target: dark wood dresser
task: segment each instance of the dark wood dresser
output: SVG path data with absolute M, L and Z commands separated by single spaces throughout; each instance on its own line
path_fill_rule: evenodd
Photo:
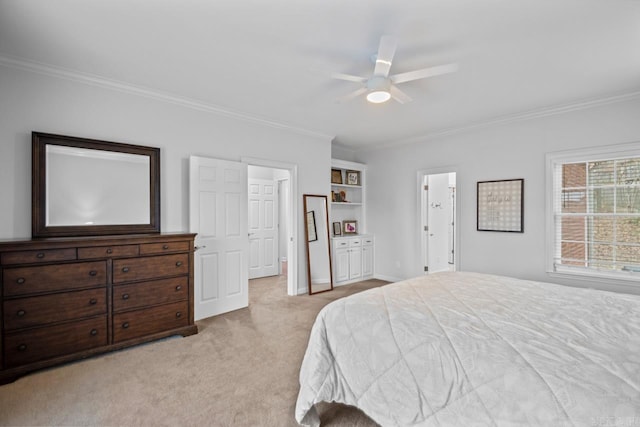
M 30 371 L 174 335 L 188 336 L 198 332 L 194 320 L 193 271 L 194 234 L 176 233 L 85 237 L 0 241 L 1 302 L 0 307 L 1 336 L 0 343 L 0 384 L 11 382 Z

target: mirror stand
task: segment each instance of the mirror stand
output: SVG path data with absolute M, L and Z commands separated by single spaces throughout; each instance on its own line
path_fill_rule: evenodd
M 309 295 L 332 290 L 333 286 L 332 269 L 330 251 L 330 244 L 328 222 L 328 205 L 327 196 L 303 194 L 303 203 L 305 218 L 305 231 L 307 255 L 307 266 Z

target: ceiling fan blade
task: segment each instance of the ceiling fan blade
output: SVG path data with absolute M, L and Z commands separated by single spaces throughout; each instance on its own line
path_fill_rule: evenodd
M 455 72 L 458 70 L 458 65 L 454 63 L 453 64 L 449 64 L 431 67 L 399 74 L 394 75 L 389 78 L 393 83 L 397 84 L 420 79 L 431 77 L 444 74 Z
M 402 91 L 395 86 L 391 85 L 393 86 L 390 86 L 390 94 L 393 99 L 402 104 L 412 101 L 412 98 Z
M 387 35 L 381 37 L 375 64 L 374 75 L 388 77 L 390 69 L 397 46 L 397 41 L 395 37 Z
M 335 73 L 331 76 L 336 79 L 360 83 L 366 83 L 367 79 L 367 78 L 363 77 L 346 74 L 340 73 Z
M 366 87 L 363 87 L 359 89 L 350 93 L 349 94 L 338 99 L 337 100 L 338 103 L 344 103 L 349 101 L 364 93 L 368 90 Z

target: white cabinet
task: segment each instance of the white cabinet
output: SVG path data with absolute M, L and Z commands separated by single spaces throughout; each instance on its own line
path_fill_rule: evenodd
M 360 236 L 342 237 L 334 238 L 332 246 L 333 253 L 334 285 L 338 286 L 359 281 L 373 276 L 373 236 Z

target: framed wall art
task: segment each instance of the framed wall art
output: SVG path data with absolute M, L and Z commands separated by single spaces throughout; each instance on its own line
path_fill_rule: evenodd
M 339 222 L 333 222 L 333 232 L 335 236 L 339 236 L 342 235 L 341 223 Z
M 483 181 L 477 183 L 477 231 L 483 231 L 514 232 L 524 233 L 524 179 L 511 179 L 507 180 Z
M 342 170 L 340 169 L 332 169 L 331 172 L 331 183 L 334 184 L 343 184 L 342 175 Z
M 346 170 L 346 180 L 348 185 L 357 185 L 357 186 L 361 185 L 360 180 L 360 173 L 361 172 L 357 171 L 348 170 L 347 172 Z

